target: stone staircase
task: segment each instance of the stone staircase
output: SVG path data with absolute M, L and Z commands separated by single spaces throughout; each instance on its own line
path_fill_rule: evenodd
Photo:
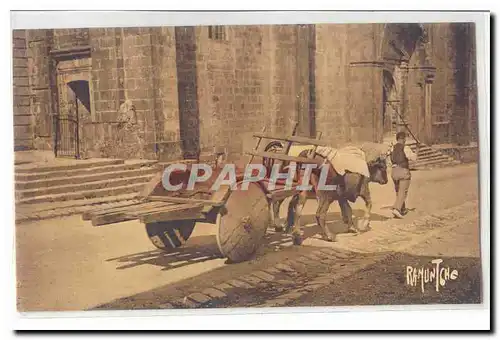
M 440 150 L 439 148 L 420 143 L 419 148 L 417 142 L 412 138 L 407 138 L 406 143 L 417 155 L 417 161 L 410 161 L 410 168 L 414 170 L 421 170 L 430 169 L 438 167 L 452 166 L 463 163 L 461 161 Z M 384 144 L 388 145 L 395 142 L 394 137 L 388 137 L 383 140 Z
M 113 208 L 137 201 L 137 194 L 143 190 L 145 184 L 168 164 L 173 162 L 161 163 L 155 160 L 90 159 L 86 160 L 63 159 L 59 158 L 41 161 L 32 157 L 25 162 L 17 162 L 15 169 L 16 223 L 80 214 L 98 206 L 102 208 Z M 215 164 L 215 160 L 221 155 L 215 154 L 202 155 L 203 161 Z M 196 162 L 196 160 L 178 160 L 177 162 L 187 163 Z
M 16 205 L 39 204 L 47 204 L 60 202 L 89 200 L 98 201 L 107 197 L 124 195 L 131 196 L 139 192 L 143 186 L 158 170 L 156 166 L 157 161 L 141 160 L 126 161 L 117 159 L 94 159 L 90 160 L 70 160 L 58 164 L 54 162 L 43 164 L 32 163 L 15 166 L 15 179 Z
M 418 147 L 416 141 L 407 141 L 408 146 L 417 154 L 417 160 L 414 162 L 410 162 L 410 168 L 417 170 L 422 170 L 440 167 L 456 165 L 461 163 L 460 161 L 427 145 L 422 144 Z

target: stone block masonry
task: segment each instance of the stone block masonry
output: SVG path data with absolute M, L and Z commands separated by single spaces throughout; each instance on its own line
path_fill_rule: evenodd
M 399 109 L 412 130 L 424 142 L 456 142 L 465 144 L 477 137 L 477 120 L 473 28 L 470 24 L 319 24 L 315 25 L 292 25 L 98 28 L 14 31 L 13 35 L 14 123 L 16 149 L 52 150 L 57 136 L 52 114 L 61 114 L 68 106 L 68 81 L 88 81 L 88 117 L 80 121 L 78 142 L 87 157 L 145 158 L 167 161 L 186 157 L 195 158 L 200 154 L 223 148 L 229 152 L 229 158 L 239 158 L 252 133 L 266 127 L 269 133 L 289 133 L 296 121 L 299 135 L 314 136 L 321 130 L 323 139 L 334 145 L 364 141 L 380 142 L 386 135 L 392 135 L 393 119 L 386 109 L 389 96 Z M 383 91 L 388 79 L 395 82 L 395 89 L 390 96 Z
M 181 143 L 180 109 L 178 97 L 178 80 L 176 58 L 176 40 L 174 27 L 153 28 L 152 53 L 152 61 L 154 72 L 155 81 L 154 86 L 155 108 L 156 132 L 156 152 L 160 161 L 177 159 L 182 158 L 183 149 Z
M 183 157 L 189 159 L 197 159 L 200 154 L 200 115 L 199 110 L 197 72 L 196 49 L 196 36 L 194 27 L 175 27 L 176 68 L 178 97 L 180 137 L 182 142 Z
M 13 93 L 14 115 L 13 120 L 14 124 L 15 144 L 15 150 L 24 150 L 33 148 L 33 130 L 32 117 L 30 105 L 30 93 L 28 73 L 28 61 L 26 45 L 26 30 L 17 30 L 13 32 L 13 43 L 14 47 L 13 52 Z

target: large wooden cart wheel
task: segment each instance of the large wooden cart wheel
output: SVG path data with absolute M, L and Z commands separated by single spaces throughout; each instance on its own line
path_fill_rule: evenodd
M 265 194 L 257 183 L 250 183 L 248 190 L 239 190 L 240 184 L 238 182 L 238 190 L 232 191 L 225 205 L 225 209 L 218 214 L 217 221 L 217 241 L 220 252 L 232 262 L 235 263 L 247 260 L 255 253 L 261 244 L 269 224 L 268 202 Z
M 154 245 L 159 249 L 167 251 L 180 247 L 188 240 L 191 235 L 196 223 L 194 220 L 178 220 L 176 221 L 171 221 L 147 223 L 145 226 L 149 238 Z

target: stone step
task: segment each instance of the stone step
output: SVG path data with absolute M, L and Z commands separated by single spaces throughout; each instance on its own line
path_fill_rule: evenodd
M 122 164 L 108 165 L 96 167 L 75 169 L 66 169 L 37 173 L 15 173 L 15 180 L 21 182 L 44 180 L 66 177 L 89 175 L 93 175 L 99 173 L 107 173 L 112 172 L 139 169 L 143 167 L 151 167 L 156 165 L 158 161 L 143 160 L 131 162 L 128 161 Z
M 434 155 L 436 156 L 432 156 L 423 158 L 417 158 L 416 163 L 420 163 L 432 161 L 450 161 L 455 160 L 449 157 L 441 155 Z
M 445 163 L 439 163 L 423 165 L 419 166 L 414 169 L 418 170 L 427 170 L 439 168 L 448 167 L 454 166 L 462 164 L 460 161 L 456 160 L 453 161 Z
M 37 174 L 55 171 L 69 170 L 82 169 L 86 169 L 106 166 L 113 165 L 124 164 L 125 161 L 121 159 L 93 159 L 89 160 L 62 160 L 55 162 L 51 162 L 48 164 L 32 163 L 20 165 L 15 167 L 15 173 L 20 174 Z
M 438 160 L 433 160 L 427 161 L 417 162 L 413 164 L 414 165 L 412 166 L 417 168 L 432 165 L 432 166 L 440 164 L 447 165 L 460 164 L 460 162 L 455 160 L 448 160 L 436 159 Z
M 420 145 L 420 149 L 421 148 L 431 147 L 429 145 L 421 143 L 419 144 L 415 142 L 410 142 L 406 141 L 405 145 L 409 146 L 413 148 L 414 147 L 416 147 Z
M 422 150 L 416 151 L 415 149 L 414 154 L 415 152 L 418 156 L 422 157 L 428 155 L 437 154 L 435 153 L 441 154 L 437 152 L 434 150 L 430 149 L 428 150 Z
M 47 179 L 24 181 L 16 181 L 15 186 L 17 190 L 23 190 L 43 188 L 47 188 L 57 186 L 61 186 L 73 184 L 78 184 L 89 183 L 112 179 L 117 179 L 147 175 L 152 175 L 157 173 L 159 171 L 154 167 L 143 167 L 129 170 L 95 173 L 89 171 L 89 173 L 84 175 L 72 176 L 59 177 Z
M 431 154 L 441 154 L 441 153 L 437 151 L 432 149 L 429 149 L 423 150 L 422 149 L 418 151 L 418 157 L 419 156 L 423 156 Z M 413 151 L 416 152 L 417 152 L 417 151 Z
M 429 146 L 424 144 L 420 144 L 420 146 L 419 146 L 416 144 L 407 144 L 405 145 L 409 147 L 413 150 L 419 149 L 422 150 L 427 150 L 431 149 L 432 151 L 432 147 Z
M 16 204 L 29 204 L 42 203 L 57 202 L 75 200 L 83 200 L 109 196 L 115 196 L 134 193 L 139 193 L 144 187 L 145 183 L 136 183 L 127 185 L 109 188 L 105 188 L 94 190 L 87 190 L 60 194 L 39 196 L 28 198 L 22 199 Z
M 454 159 L 450 157 L 449 156 L 437 153 L 438 154 L 427 155 L 423 157 L 418 156 L 417 159 L 417 161 L 424 161 L 438 159 L 446 160 L 450 160 Z
M 413 152 L 417 153 L 417 160 L 413 162 L 410 162 L 410 167 L 413 169 L 421 169 L 430 167 L 445 166 L 460 164 L 460 162 L 448 155 L 444 154 L 438 150 L 435 149 L 430 146 L 423 144 L 417 145 L 416 141 L 407 140 L 407 145 L 411 148 Z
M 40 196 L 46 196 L 64 194 L 71 196 L 72 193 L 76 193 L 84 191 L 98 190 L 107 189 L 140 183 L 144 184 L 150 180 L 154 175 L 145 175 L 141 176 L 122 178 L 111 180 L 106 180 L 88 183 L 82 183 L 66 185 L 56 186 L 47 188 L 43 188 L 23 190 L 16 190 L 16 197 L 20 199 L 34 198 Z

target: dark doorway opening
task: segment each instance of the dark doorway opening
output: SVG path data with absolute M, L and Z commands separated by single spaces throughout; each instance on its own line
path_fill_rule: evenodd
M 80 142 L 82 138 L 82 130 L 80 126 L 81 117 L 85 115 L 90 115 L 91 110 L 89 85 L 88 81 L 79 80 L 67 83 L 66 94 L 61 103 L 59 113 L 56 117 L 56 134 L 55 153 L 56 157 L 67 157 L 80 159 Z

